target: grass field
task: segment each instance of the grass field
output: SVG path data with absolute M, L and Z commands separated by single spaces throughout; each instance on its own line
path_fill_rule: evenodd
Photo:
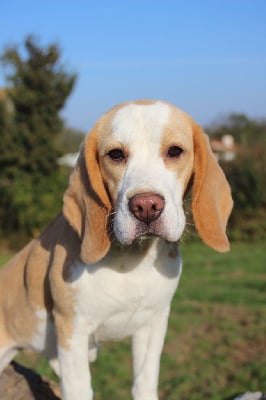
M 166 341 L 161 364 L 160 387 L 160 400 L 169 400 L 210 400 L 231 399 L 235 393 L 260 390 L 266 392 L 266 266 L 265 245 L 261 243 L 234 243 L 230 253 L 222 254 L 216 253 L 200 243 L 189 242 L 182 247 L 184 266 L 180 286 L 174 298 Z M 131 372 L 130 341 L 120 343 L 106 344 L 101 349 L 97 362 L 91 366 L 96 400 L 121 400 L 130 398 Z M 52 375 L 44 359 L 29 354 L 21 354 L 18 359 L 51 377 Z

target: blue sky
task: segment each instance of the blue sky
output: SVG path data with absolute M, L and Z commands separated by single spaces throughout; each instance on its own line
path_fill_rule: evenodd
M 191 114 L 197 122 L 205 126 L 232 112 L 244 113 L 253 118 L 266 117 L 266 0 L 80 0 L 0 0 L 0 50 L 1 54 L 6 45 L 14 43 L 21 44 L 26 35 L 32 33 L 39 37 L 41 44 L 46 45 L 56 41 L 62 49 L 62 60 L 67 69 L 78 74 L 77 84 L 63 112 L 67 125 L 88 131 L 100 115 L 114 105 L 122 101 L 143 98 L 168 100 Z M 0 69 L 0 86 L 4 86 L 4 74 Z

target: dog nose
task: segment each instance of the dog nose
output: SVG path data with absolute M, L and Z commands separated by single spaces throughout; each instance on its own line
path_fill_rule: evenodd
M 163 197 L 157 194 L 137 194 L 130 198 L 128 203 L 130 212 L 133 214 L 135 218 L 142 222 L 149 224 L 158 218 L 161 214 L 164 208 L 165 202 Z

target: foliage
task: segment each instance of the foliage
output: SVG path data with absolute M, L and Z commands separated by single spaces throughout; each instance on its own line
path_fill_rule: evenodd
M 266 148 L 266 122 L 252 120 L 243 115 L 232 114 L 225 122 L 208 130 L 209 135 L 219 138 L 227 134 L 234 136 L 236 147 L 236 158 L 231 162 L 223 162 L 222 167 L 231 185 L 234 202 L 234 210 L 230 221 L 231 237 L 239 240 L 262 239 L 266 237 L 266 194 L 265 190 L 266 180 L 266 160 L 265 156 Z
M 247 150 L 249 146 L 253 147 L 259 150 L 260 146 L 266 146 L 266 120 L 254 120 L 249 118 L 243 114 L 231 114 L 223 120 L 215 123 L 207 129 L 207 133 L 218 138 L 220 138 L 225 135 L 232 135 L 234 138 L 236 143 Z
M 63 128 L 63 122 L 60 116 L 60 112 L 72 90 L 76 79 L 75 75 L 65 72 L 60 62 L 60 50 L 55 44 L 42 48 L 34 37 L 30 36 L 25 39 L 23 52 L 15 46 L 7 48 L 0 59 L 7 71 L 8 88 L 6 92 L 6 99 L 0 103 L 0 128 L 1 136 L 0 159 L 1 178 L 0 185 L 0 222 L 1 230 L 6 234 L 23 231 L 27 234 L 32 234 L 33 228 L 38 229 L 51 218 L 58 209 L 58 201 L 59 193 L 61 198 L 63 190 L 66 185 L 65 173 L 59 167 L 57 161 L 62 152 L 56 142 L 57 137 Z M 7 108 L 7 102 L 13 106 Z
M 243 156 L 239 156 L 234 163 L 223 163 L 223 169 L 227 175 L 232 188 L 233 195 L 237 209 L 243 211 L 247 210 L 248 211 L 262 207 L 266 207 L 266 194 L 264 189 L 266 181 L 266 163 L 265 156 L 256 156 L 254 153 Z
M 64 149 L 64 153 L 70 153 L 77 152 L 80 146 L 80 145 L 84 139 L 85 135 L 85 133 L 79 130 L 71 128 L 65 127 L 56 138 L 56 145 L 60 148 Z
M 48 175 L 40 175 L 26 174 L 18 170 L 11 183 L 9 179 L 1 179 L 0 188 L 2 192 L 0 215 L 0 219 L 3 224 L 0 231 L 3 237 L 6 233 L 12 240 L 15 235 L 14 247 L 21 247 L 20 238 L 24 243 L 24 237 L 27 241 L 29 236 L 35 236 L 39 234 L 39 230 L 45 226 L 51 218 L 52 218 L 60 211 L 62 204 L 62 196 L 67 184 L 69 172 L 66 168 L 57 168 L 55 172 Z

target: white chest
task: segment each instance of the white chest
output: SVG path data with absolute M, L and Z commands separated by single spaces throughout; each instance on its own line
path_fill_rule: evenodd
M 76 318 L 87 324 L 89 330 L 95 341 L 115 340 L 130 336 L 138 329 L 149 322 L 154 315 L 169 308 L 170 303 L 178 283 L 181 271 L 181 256 L 174 258 L 168 255 L 167 249 L 156 243 L 144 253 L 131 250 L 126 252 L 118 251 L 111 251 L 105 259 L 95 265 L 87 265 L 80 263 L 73 266 L 73 285 L 76 290 Z

